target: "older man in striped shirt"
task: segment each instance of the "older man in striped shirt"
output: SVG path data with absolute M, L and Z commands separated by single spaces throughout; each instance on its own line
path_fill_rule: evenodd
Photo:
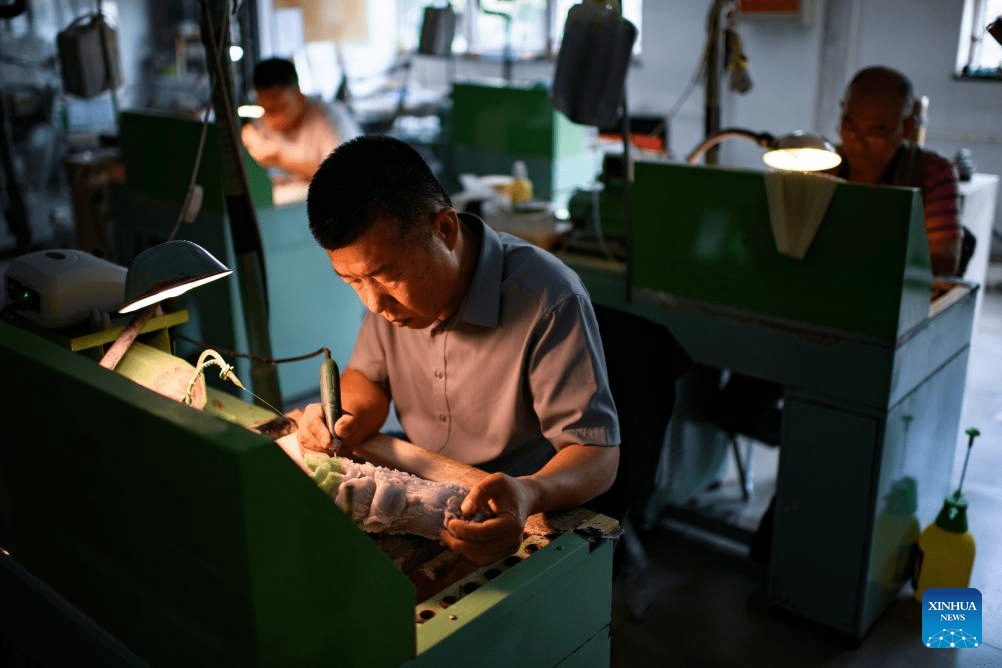
M 920 148 L 906 139 L 912 135 L 916 121 L 912 112 L 914 98 L 910 81 L 903 74 L 890 68 L 875 66 L 860 70 L 850 83 L 843 101 L 840 127 L 842 163 L 836 174 L 850 181 L 859 183 L 908 186 L 920 188 L 923 196 L 926 229 L 934 275 L 953 275 L 957 273 L 961 249 L 962 230 L 958 218 L 958 200 L 957 179 L 951 163 L 937 154 Z

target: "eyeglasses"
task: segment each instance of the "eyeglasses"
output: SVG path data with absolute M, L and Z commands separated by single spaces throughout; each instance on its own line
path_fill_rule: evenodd
M 850 137 L 861 141 L 869 145 L 877 145 L 884 144 L 892 140 L 902 127 L 903 119 L 899 120 L 898 125 L 891 129 L 879 128 L 881 129 L 871 128 L 865 132 L 861 132 L 853 125 L 852 121 L 847 115 L 843 114 L 841 118 L 839 127 L 835 129 L 843 138 Z

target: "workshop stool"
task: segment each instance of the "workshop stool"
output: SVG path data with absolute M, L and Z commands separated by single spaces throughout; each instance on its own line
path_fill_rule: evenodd
M 726 433 L 737 471 L 743 499 L 747 502 L 753 489 L 752 476 L 752 464 L 755 441 L 774 447 L 780 445 L 780 431 L 783 401 L 783 385 L 738 373 L 724 371 L 724 379 L 716 398 L 711 413 L 714 424 Z M 747 439 L 746 453 L 743 459 L 740 450 L 739 438 Z
M 656 474 L 665 436 L 675 405 L 677 380 L 691 366 L 692 361 L 666 327 L 622 310 L 593 304 L 602 341 L 611 392 L 617 408 L 621 439 L 619 468 L 614 483 L 608 491 L 586 504 L 588 508 L 617 519 L 624 528 L 624 543 L 630 556 L 643 567 L 646 558 L 634 530 L 643 528 L 647 508 L 654 491 Z

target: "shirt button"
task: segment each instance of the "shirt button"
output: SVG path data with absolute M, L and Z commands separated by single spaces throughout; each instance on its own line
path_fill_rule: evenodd
M 439 421 L 442 422 L 446 422 L 447 418 L 447 416 L 443 414 L 440 414 L 438 417 Z
M 435 371 L 434 374 L 435 378 L 440 380 L 443 378 L 444 374 L 440 371 Z

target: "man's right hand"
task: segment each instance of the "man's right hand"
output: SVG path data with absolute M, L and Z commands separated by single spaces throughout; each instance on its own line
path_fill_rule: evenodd
M 307 405 L 298 421 L 297 437 L 301 448 L 329 454 L 332 440 L 331 435 L 327 428 L 321 404 L 317 403 Z M 357 416 L 344 414 L 340 417 L 334 425 L 335 435 L 341 439 L 342 446 L 350 450 L 361 441 L 360 434 L 361 428 Z
M 243 125 L 241 132 L 241 138 L 244 145 L 251 157 L 262 166 L 266 168 L 277 166 L 278 162 L 278 150 L 273 144 L 260 134 L 256 128 L 251 124 Z

